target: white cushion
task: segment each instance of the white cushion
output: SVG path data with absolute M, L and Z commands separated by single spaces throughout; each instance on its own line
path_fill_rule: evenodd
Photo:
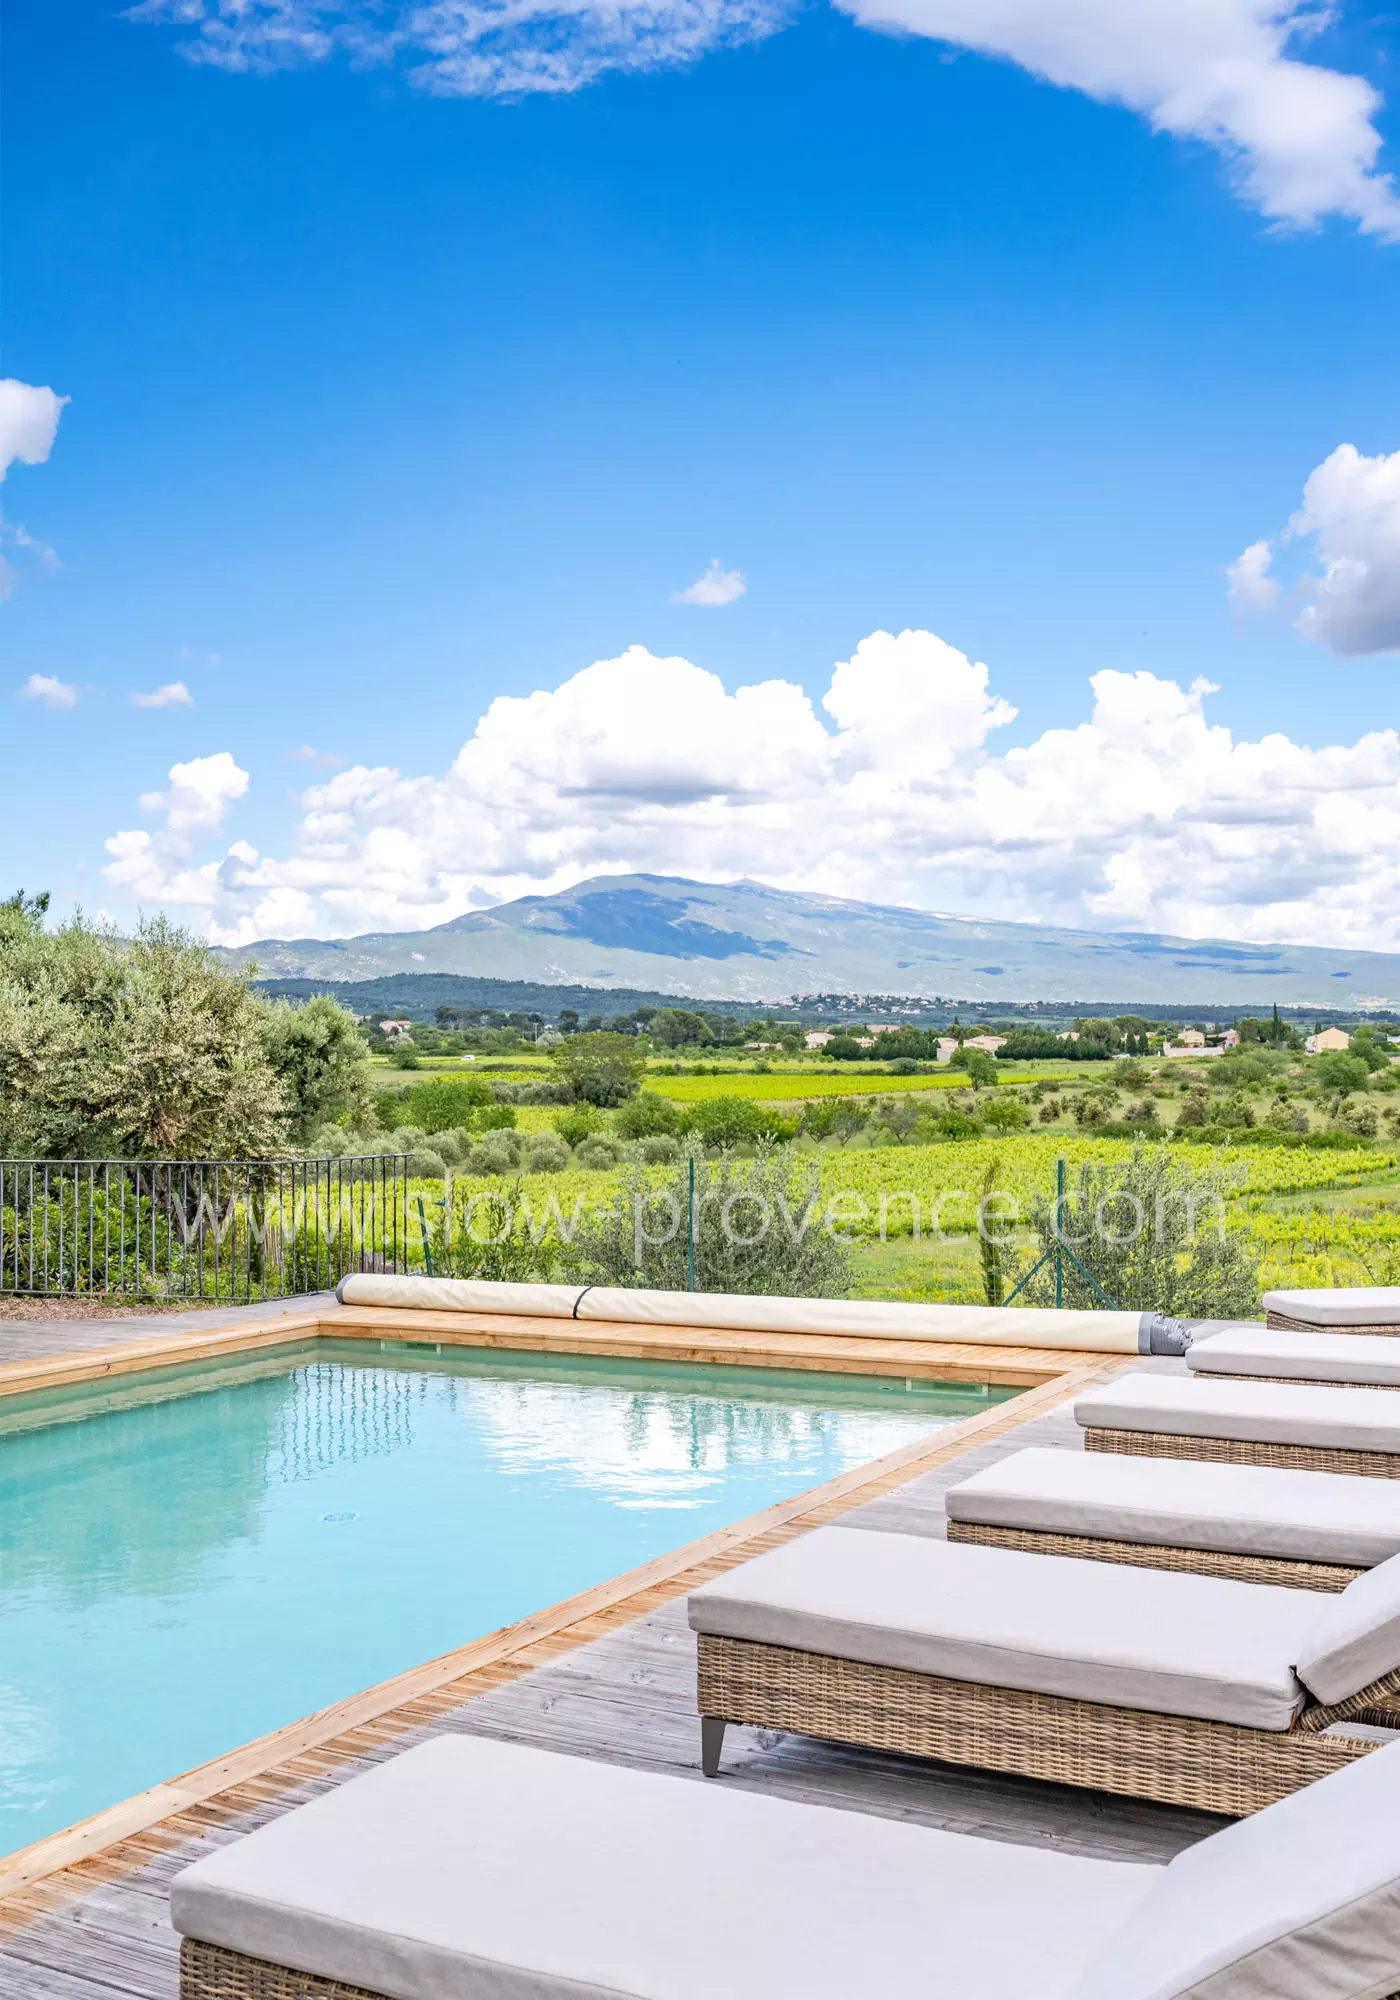
M 1400 1668 L 1400 1559 L 1400 1555 L 1380 1564 L 1325 1601 L 1297 1657 L 1297 1673 L 1318 1699 L 1329 1704 L 1348 1698 L 1377 1679 Z
M 1179 1377 L 1132 1373 L 1097 1386 L 1076 1399 L 1075 1415 L 1082 1426 L 1381 1452 L 1400 1452 L 1400 1397 L 1384 1389 L 1210 1379 L 1202 1375 Z
M 1394 1323 L 1400 1332 L 1400 1287 L 1331 1288 L 1272 1290 L 1263 1295 L 1264 1310 L 1321 1326 Z
M 1292 1378 L 1331 1383 L 1400 1385 L 1400 1335 L 1350 1335 L 1343 1333 L 1303 1333 L 1280 1329 L 1234 1327 L 1194 1342 L 1186 1354 L 1187 1365 L 1193 1372 Z
M 950 1520 L 1132 1542 L 1368 1567 L 1400 1553 L 1400 1483 L 1366 1477 L 1040 1448 L 1018 1451 L 947 1491 L 946 1508 Z
M 1177 1855 L 1082 1984 L 1074 2000 L 1375 2000 L 1400 1990 L 1400 1744 L 1380 1749 Z
M 170 1904 L 176 1930 L 216 1945 L 404 2000 L 740 2000 L 956 1997 L 969 2000 L 1066 2000 L 1161 1870 L 1010 1846 L 704 1782 L 650 1774 L 468 1737 L 439 1736 L 223 1848 L 175 1877 Z
M 869 1531 L 830 1527 L 815 1530 L 702 1586 L 689 1597 L 689 1620 L 695 1630 L 968 1681 L 1280 1730 L 1289 1728 L 1303 1695 L 1291 1666 L 1316 1613 L 1315 1593 Z

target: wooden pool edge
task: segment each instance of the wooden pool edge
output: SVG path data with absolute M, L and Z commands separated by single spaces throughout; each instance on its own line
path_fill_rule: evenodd
M 365 1750 L 422 1726 L 434 1717 L 660 1607 L 729 1568 L 899 1486 L 1074 1397 L 1085 1386 L 1122 1367 L 1125 1356 L 1064 1354 L 1055 1375 L 1017 1396 L 558 1603 L 283 1727 L 0 1859 L 0 1930 L 11 1931 L 103 1883 L 135 1873 L 163 1851 L 363 1754 Z M 132 1366 L 96 1370 L 98 1376 L 153 1365 L 145 1352 Z M 228 1339 L 215 1351 L 232 1352 L 238 1344 Z
M 127 1342 L 0 1363 L 0 1396 L 37 1392 L 324 1338 L 372 1341 L 387 1338 L 433 1346 L 685 1362 L 694 1365 L 738 1365 L 1028 1388 L 1051 1382 L 1076 1366 L 1131 1359 L 1128 1355 L 1091 1354 L 1082 1350 L 939 1341 L 714 1329 L 621 1322 L 554 1320 L 511 1315 L 336 1305 L 208 1329 L 149 1335 Z

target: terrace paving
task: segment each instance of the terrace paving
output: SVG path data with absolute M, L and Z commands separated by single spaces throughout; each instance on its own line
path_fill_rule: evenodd
M 575 1602 L 581 1616 L 536 1620 L 508 1646 L 488 1640 L 463 1650 L 463 1673 L 426 1685 L 327 1739 L 311 1734 L 273 1766 L 241 1776 L 232 1758 L 227 1783 L 181 1805 L 175 1790 L 167 1818 L 22 1888 L 0 1904 L 0 1994 L 18 2000 L 176 2000 L 177 1942 L 166 1913 L 169 1879 L 185 1863 L 435 1732 L 460 1731 L 673 1774 L 699 1782 L 694 1642 L 685 1620 L 684 1595 L 697 1581 L 826 1518 L 854 1528 L 941 1536 L 945 1531 L 944 1492 L 960 1478 L 1028 1444 L 1081 1449 L 1067 1382 L 1046 1385 L 979 1418 L 971 1432 L 918 1448 L 919 1456 L 841 1496 L 788 1503 L 784 1522 L 743 1539 L 711 1537 L 688 1568 L 662 1562 L 659 1579 L 608 1600 L 607 1588 Z M 770 1731 L 730 1728 L 722 1783 L 1006 1841 L 1104 1857 L 1162 1861 L 1222 1824 L 1205 1814 L 853 1749 Z M 47 1352 L 71 1351 L 94 1326 L 44 1322 L 25 1330 Z M 124 1318 L 114 1339 L 177 1329 L 163 1316 L 138 1330 Z M 1065 1355 L 1065 1363 L 1090 1362 L 1095 1376 L 1119 1372 L 1116 1361 Z M 1180 1362 L 1130 1363 L 1176 1372 Z
M 334 1292 L 322 1292 L 280 1302 L 150 1313 L 127 1313 L 103 1317 L 67 1319 L 46 1316 L 30 1318 L 0 1317 L 0 1363 L 93 1351 L 134 1341 L 176 1336 L 244 1324 L 266 1325 L 282 1316 L 304 1314 L 335 1307 Z M 59 1302 L 36 1300 L 35 1305 Z

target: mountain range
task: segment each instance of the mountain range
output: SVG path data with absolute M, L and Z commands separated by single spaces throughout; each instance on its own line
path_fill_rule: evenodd
M 720 885 L 636 873 L 596 877 L 552 895 L 520 898 L 421 932 L 376 933 L 335 940 L 267 940 L 224 954 L 231 963 L 255 961 L 260 977 L 352 982 L 394 973 L 443 973 L 601 987 L 643 987 L 680 998 L 777 1001 L 800 994 L 857 993 L 995 1001 L 1071 1000 L 1103 995 L 1125 1003 L 1224 1004 L 1258 1010 L 1276 1003 L 1334 1008 L 1400 1006 L 1400 954 L 1068 929 L 939 913 L 776 889 L 750 880 Z

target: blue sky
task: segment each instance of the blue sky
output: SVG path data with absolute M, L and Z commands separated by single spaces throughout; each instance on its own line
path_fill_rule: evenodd
M 513 38 L 466 0 L 436 0 L 470 66 L 423 79 L 421 46 L 365 52 L 366 17 L 316 0 L 259 0 L 252 13 L 283 40 L 233 46 L 207 0 L 134 19 L 93 0 L 21 0 L 9 15 L 6 376 L 67 397 L 47 459 L 11 467 L 0 876 L 127 919 L 158 905 L 220 938 L 420 926 L 504 896 L 618 868 L 763 879 L 1004 916 L 1398 947 L 1400 572 L 1400 205 L 1381 177 L 1400 153 L 1400 28 L 1363 6 L 1291 42 L 1267 0 L 1200 0 L 1200 47 L 1145 0 L 1125 55 L 1101 0 L 983 0 L 1009 56 L 978 52 L 960 0 L 891 0 L 897 35 L 833 7 L 662 0 L 638 45 L 540 1 Z M 1200 97 L 1221 35 L 1253 64 L 1225 109 Z M 714 562 L 746 587 L 724 604 L 674 602 Z M 736 706 L 736 691 L 776 682 L 787 692 Z

